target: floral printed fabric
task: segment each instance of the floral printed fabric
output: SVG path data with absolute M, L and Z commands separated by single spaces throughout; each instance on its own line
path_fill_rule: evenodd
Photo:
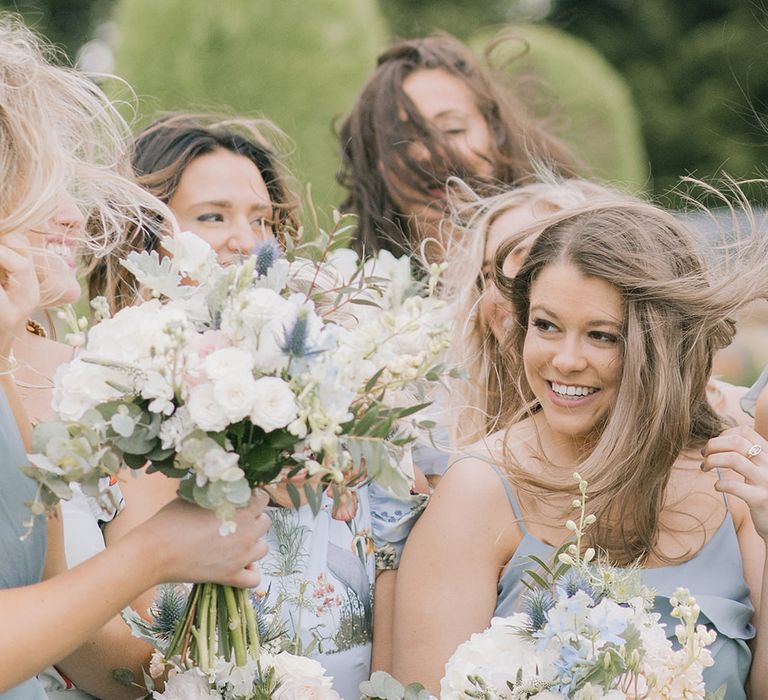
M 359 504 L 356 514 L 347 522 L 331 518 L 333 500 L 324 495 L 320 512 L 315 516 L 307 504 L 298 510 L 277 507 L 268 509 L 273 524 L 267 536 L 270 552 L 261 563 L 263 581 L 259 595 L 265 598 L 265 608 L 279 615 L 294 646 L 289 651 L 317 659 L 334 679 L 334 687 L 342 697 L 356 700 L 359 696 L 358 684 L 369 677 L 372 630 L 372 606 L 375 569 L 370 509 L 367 486 L 359 489 Z

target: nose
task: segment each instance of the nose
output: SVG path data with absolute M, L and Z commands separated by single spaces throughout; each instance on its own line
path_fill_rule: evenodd
M 84 217 L 72 196 L 67 192 L 62 192 L 58 197 L 56 213 L 53 218 L 53 222 L 57 228 L 64 229 L 69 233 L 77 235 L 82 231 L 85 221 Z
M 260 240 L 253 228 L 250 222 L 247 218 L 243 217 L 234 221 L 227 240 L 227 248 L 230 252 L 237 253 L 247 253 L 252 250 L 256 243 Z
M 573 337 L 571 338 L 565 338 L 558 348 L 552 359 L 552 365 L 556 370 L 564 375 L 582 371 L 587 368 L 587 361 L 578 338 Z

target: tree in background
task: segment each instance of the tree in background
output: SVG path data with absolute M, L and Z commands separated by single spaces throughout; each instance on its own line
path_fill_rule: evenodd
M 636 192 L 646 188 L 649 174 L 638 113 L 627 85 L 619 73 L 595 50 L 587 43 L 550 26 L 539 24 L 527 24 L 505 29 L 495 36 L 492 32 L 482 31 L 469 39 L 469 44 L 478 51 L 489 48 L 491 64 L 504 67 L 515 80 L 515 88 L 521 92 L 524 102 L 562 138 L 589 167 L 593 176 Z
M 0 4 L 0 10 L 16 12 L 22 16 L 26 24 L 33 28 L 63 50 L 70 62 L 74 62 L 78 50 L 90 37 L 96 23 L 108 13 L 112 0 L 2 0 Z
M 116 73 L 136 89 L 142 116 L 150 119 L 158 110 L 225 109 L 249 116 L 265 116 L 277 123 L 297 144 L 292 166 L 302 180 L 312 183 L 313 196 L 322 211 L 341 199 L 334 176 L 338 161 L 337 147 L 331 123 L 350 108 L 356 93 L 375 64 L 375 58 L 385 44 L 385 28 L 375 0 L 282 0 L 278 2 L 255 2 L 251 0 L 230 0 L 224 5 L 203 0 L 117 0 L 114 19 L 120 33 L 116 50 Z

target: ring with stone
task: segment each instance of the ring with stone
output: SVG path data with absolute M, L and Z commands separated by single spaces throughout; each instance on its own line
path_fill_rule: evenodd
M 762 450 L 762 446 L 758 444 L 753 444 L 748 450 L 746 454 L 747 458 L 751 459 L 761 454 Z

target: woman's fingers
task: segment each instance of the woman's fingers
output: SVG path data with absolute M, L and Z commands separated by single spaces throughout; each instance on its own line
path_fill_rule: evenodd
M 704 459 L 701 465 L 702 471 L 709 471 L 716 468 L 721 469 L 729 469 L 739 474 L 747 481 L 751 483 L 756 483 L 762 480 L 766 480 L 766 473 L 764 467 L 761 471 L 761 467 L 742 454 L 732 451 L 726 452 L 716 452 L 711 454 Z

